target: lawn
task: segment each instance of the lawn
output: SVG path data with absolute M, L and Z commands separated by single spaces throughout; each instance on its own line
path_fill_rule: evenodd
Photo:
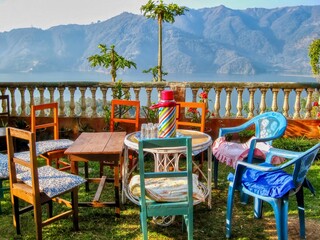
M 79 208 L 79 219 L 80 231 L 76 232 L 72 230 L 72 222 L 71 218 L 59 221 L 44 228 L 43 233 L 43 239 L 67 239 L 79 239 L 83 240 L 90 239 L 141 239 L 141 235 L 139 217 L 139 207 L 129 202 L 122 206 L 121 218 L 115 218 L 113 208 Z M 219 184 L 218 189 L 213 189 L 212 194 L 212 210 L 208 209 L 205 204 L 200 204 L 194 207 L 194 239 L 225 239 L 225 220 L 227 189 L 228 183 L 226 180 L 227 173 L 234 170 L 220 163 L 219 170 Z M 236 194 L 234 209 L 233 228 L 233 239 L 277 239 L 276 235 L 275 224 L 272 210 L 269 206 L 265 205 L 263 219 L 253 219 L 252 202 L 251 200 L 247 206 L 239 203 L 239 194 Z M 34 225 L 32 213 L 28 213 L 23 216 L 21 220 L 22 226 L 22 236 L 16 235 L 12 222 L 11 206 L 9 194 L 5 194 L 5 199 L 2 203 L 2 208 L 3 212 L 0 216 L 0 239 L 35 239 L 34 230 Z M 308 190 L 305 190 L 305 202 L 307 229 L 307 239 L 319 239 L 319 232 L 317 231 L 320 227 L 320 195 L 313 196 Z M 181 218 L 177 217 L 174 223 L 167 227 L 161 227 L 153 224 L 151 220 L 148 225 L 149 229 L 149 239 L 186 239 L 186 233 L 182 231 Z M 298 228 L 297 211 L 294 196 L 290 201 L 289 224 L 289 232 L 290 239 L 298 239 Z M 315 188 L 319 193 L 320 187 L 320 162 L 318 159 L 312 167 L 308 175 L 309 180 L 313 183 Z M 92 190 L 88 193 L 84 191 L 84 186 L 80 188 L 79 195 L 80 201 L 89 199 L 93 197 L 95 190 L 94 185 L 90 185 Z M 112 193 L 112 188 L 108 188 L 104 197 L 109 198 L 108 194 Z

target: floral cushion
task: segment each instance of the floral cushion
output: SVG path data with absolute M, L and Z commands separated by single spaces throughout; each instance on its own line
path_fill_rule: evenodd
M 0 154 L 0 179 L 7 179 L 9 177 L 8 166 L 8 160 L 7 155 L 1 154 Z
M 9 178 L 9 173 L 8 158 L 7 154 L 0 154 L 0 179 L 5 179 Z M 25 161 L 30 162 L 30 152 L 28 151 L 23 152 L 15 153 L 15 157 L 19 158 Z M 28 170 L 29 168 L 23 166 L 19 164 L 16 164 L 17 173 L 20 173 Z
M 42 154 L 52 151 L 62 149 L 66 149 L 72 145 L 73 143 L 73 141 L 68 139 L 60 139 L 56 140 L 50 140 L 40 141 L 36 142 L 36 145 L 37 153 Z
M 44 166 L 38 168 L 39 185 L 40 191 L 48 195 L 50 198 L 58 196 L 63 193 L 71 189 L 80 185 L 86 181 L 85 179 L 79 176 L 64 172 L 58 170 L 50 166 Z M 28 185 L 32 187 L 32 183 L 30 171 L 26 171 L 17 175 L 17 178 L 21 180 Z
M 146 179 L 146 195 L 148 198 L 158 202 L 172 202 L 185 201 L 187 198 L 187 193 L 188 189 L 187 184 L 187 177 L 176 177 L 174 178 L 150 178 Z M 199 186 L 198 177 L 196 174 L 193 174 L 193 198 L 196 200 L 205 201 L 205 196 Z M 129 184 L 129 188 L 132 194 L 137 197 L 140 197 L 140 175 L 135 175 L 131 180 Z

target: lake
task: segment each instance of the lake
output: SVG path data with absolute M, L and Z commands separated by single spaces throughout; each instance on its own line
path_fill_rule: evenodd
M 218 82 L 228 81 L 241 82 L 316 82 L 315 78 L 311 76 L 301 75 L 267 74 L 262 74 L 249 76 L 243 75 L 230 75 L 208 74 L 170 74 L 164 77 L 167 81 L 176 81 L 211 82 L 213 81 Z M 0 82 L 51 82 L 78 81 L 111 82 L 110 74 L 94 72 L 52 72 L 50 73 L 18 73 L 8 74 L 0 73 Z M 118 74 L 117 79 L 121 79 L 125 82 L 137 81 L 138 82 L 146 82 L 151 81 L 151 75 L 142 73 L 136 74 Z M 145 107 L 147 99 L 146 93 L 142 92 L 140 96 L 141 105 Z M 224 114 L 225 111 L 223 107 L 226 97 L 225 92 L 221 92 L 221 101 L 222 105 L 221 114 Z M 267 105 L 270 106 L 272 100 L 271 91 L 268 91 L 266 101 Z M 18 107 L 21 100 L 20 92 L 17 90 L 15 95 L 17 105 Z M 259 103 L 260 92 L 258 90 L 255 95 L 255 106 L 258 107 Z M 234 107 L 237 99 L 237 95 L 234 89 L 231 99 Z M 192 97 L 192 93 L 190 89 L 188 89 L 186 94 L 187 101 L 191 101 Z M 152 93 L 152 101 L 157 103 L 157 94 L 154 90 Z M 68 91 L 65 91 L 64 96 L 65 101 L 70 100 L 70 95 Z M 75 91 L 75 100 L 78 101 L 81 95 L 80 91 Z M 102 99 L 102 95 L 101 91 L 97 91 L 96 96 L 97 99 Z M 209 91 L 209 99 L 214 99 L 214 91 Z M 292 104 L 295 98 L 294 94 L 290 94 L 289 100 Z M 248 99 L 248 92 L 243 92 L 243 99 Z M 279 104 L 283 98 L 283 93 L 279 93 Z M 209 101 L 209 108 L 213 110 L 213 101 Z M 54 98 L 55 99 L 59 98 L 58 91 L 55 91 Z M 28 102 L 30 98 L 28 93 L 25 94 L 26 101 Z M 108 90 L 107 99 L 111 99 L 111 92 Z M 34 98 L 39 97 L 39 92 L 35 91 Z M 91 98 L 91 93 L 87 91 L 85 96 Z M 306 92 L 304 91 L 301 96 L 302 98 L 306 97 Z M 131 96 L 134 96 L 134 92 L 131 90 Z M 293 109 L 291 108 L 289 112 L 292 113 Z M 280 103 L 279 108 L 283 107 Z M 237 110 L 233 109 L 233 113 Z
M 223 82 L 221 81 L 250 82 L 315 82 L 316 80 L 313 76 L 301 75 L 270 74 L 246 75 L 228 75 L 208 73 L 201 74 L 200 72 L 196 74 L 169 74 L 163 78 L 169 81 L 192 81 L 199 82 L 203 81 L 208 82 L 215 81 Z M 111 82 L 110 74 L 95 72 L 51 72 L 47 73 L 0 73 L 0 81 L 3 82 L 52 82 L 75 81 L 95 81 L 102 82 L 106 81 Z M 121 79 L 125 82 L 138 81 L 146 82 L 151 81 L 151 74 L 135 73 L 127 73 L 118 75 L 117 79 Z

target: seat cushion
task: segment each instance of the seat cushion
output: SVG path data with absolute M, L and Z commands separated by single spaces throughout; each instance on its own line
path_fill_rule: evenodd
M 66 149 L 72 145 L 73 143 L 73 141 L 68 139 L 59 139 L 55 140 L 50 140 L 40 141 L 36 142 L 36 145 L 37 153 L 42 154 L 52 151 L 62 149 Z
M 148 198 L 158 202 L 172 202 L 185 201 L 187 198 L 187 193 L 188 189 L 187 184 L 187 177 L 177 177 L 175 178 L 150 178 L 146 179 L 146 195 Z M 203 202 L 205 201 L 205 196 L 200 187 L 199 188 L 198 176 L 195 174 L 193 174 L 193 197 L 195 200 L 199 200 Z M 129 184 L 129 188 L 132 194 L 137 197 L 140 197 L 140 175 L 135 175 L 131 180 Z
M 7 155 L 1 154 L 0 152 L 0 179 L 7 179 L 9 177 L 8 164 L 8 159 Z
M 284 171 L 280 170 L 272 172 L 265 172 L 259 171 L 252 169 L 246 169 L 242 177 L 242 184 L 245 188 L 254 193 L 266 197 L 281 198 L 291 190 L 295 189 L 295 186 L 293 182 L 292 175 Z M 274 165 L 267 163 L 262 163 L 261 166 L 265 166 L 269 167 Z
M 44 166 L 38 168 L 39 185 L 40 191 L 48 195 L 50 198 L 58 196 L 65 192 L 71 189 L 80 185 L 86 181 L 85 179 L 79 176 L 64 172 L 58 170 L 50 166 Z M 27 171 L 16 175 L 18 176 L 16 177 L 21 180 L 28 185 L 32 186 L 31 180 L 31 176 L 30 171 Z
M 215 140 L 212 147 L 212 152 L 215 157 L 221 162 L 223 162 L 235 169 L 237 161 L 241 161 L 247 157 L 249 152 L 250 147 L 250 143 L 253 138 L 252 138 L 245 143 L 241 143 L 233 142 L 226 141 L 225 137 L 220 137 Z M 254 157 L 256 158 L 265 159 L 267 151 L 273 147 L 263 142 L 258 142 L 254 151 Z M 272 164 L 278 164 L 282 163 L 285 159 L 276 156 L 272 160 Z
M 7 154 L 0 154 L 0 179 L 5 179 L 9 178 L 9 173 L 8 158 Z M 30 162 L 30 153 L 29 151 L 25 151 L 23 152 L 15 153 L 15 157 L 19 158 L 25 161 Z M 16 167 L 17 173 L 20 173 L 28 170 L 30 168 L 27 168 L 19 164 L 16 164 Z

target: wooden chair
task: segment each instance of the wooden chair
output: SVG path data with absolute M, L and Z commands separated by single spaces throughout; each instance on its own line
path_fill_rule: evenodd
M 62 170 L 69 170 L 71 165 L 67 162 L 60 160 L 65 156 L 64 152 L 67 148 L 73 144 L 73 141 L 68 139 L 59 139 L 59 132 L 58 109 L 58 105 L 55 101 L 54 103 L 49 103 L 37 105 L 31 105 L 31 131 L 35 133 L 39 129 L 53 128 L 53 139 L 51 140 L 37 141 L 36 144 L 37 148 L 37 152 L 47 161 L 47 165 L 51 166 L 53 161 L 55 161 L 57 169 Z M 47 118 L 47 122 L 43 123 L 37 120 L 37 111 L 44 111 L 50 110 L 50 114 L 53 116 Z
M 226 226 L 226 237 L 230 239 L 232 228 L 232 215 L 234 191 L 238 190 L 255 198 L 254 216 L 257 218 L 262 218 L 262 203 L 266 202 L 272 206 L 275 216 L 278 240 L 288 240 L 288 222 L 289 196 L 296 196 L 300 227 L 300 239 L 305 239 L 305 212 L 303 187 L 306 187 L 313 191 L 313 189 L 306 178 L 307 173 L 316 157 L 320 147 L 319 143 L 305 152 L 294 152 L 273 148 L 269 151 L 265 162 L 259 165 L 247 163 L 248 162 L 238 161 L 235 174 L 230 180 L 227 203 Z M 275 166 L 271 163 L 274 156 L 281 157 L 288 159 L 285 163 Z
M 177 129 L 186 128 L 197 129 L 202 132 L 206 131 L 205 130 L 206 114 L 207 109 L 206 108 L 206 104 L 202 102 L 177 102 L 177 111 L 176 109 L 177 122 L 176 120 Z M 189 110 L 198 112 L 200 117 L 200 122 L 192 122 L 185 117 L 186 113 L 186 112 L 191 111 Z M 194 171 L 202 171 L 202 167 L 204 162 L 205 155 L 202 151 L 200 158 L 199 163 Z M 199 176 L 201 177 L 201 173 Z
M 2 128 L 1 126 L 0 130 L 1 144 L 1 150 L 5 150 L 6 149 L 5 145 L 5 137 L 6 133 L 5 131 L 5 127 L 9 125 L 10 121 L 10 115 L 9 96 L 7 95 L 0 95 L 0 100 L 2 103 L 2 112 L 0 112 L 0 116 Z M 1 212 L 1 201 L 4 197 L 4 193 L 10 189 L 2 184 L 7 180 L 9 179 L 7 164 L 7 156 L 3 154 L 0 153 L 0 214 Z
M 199 129 L 199 131 L 203 132 L 205 131 L 206 113 L 206 104 L 201 102 L 177 102 L 177 109 L 176 113 L 177 119 L 176 123 L 178 130 L 182 126 L 186 127 Z M 199 112 L 200 118 L 200 122 L 194 122 L 188 121 L 185 117 L 185 113 L 191 109 L 194 109 Z
M 140 192 L 140 196 L 139 200 L 140 206 L 140 215 L 141 227 L 143 235 L 143 239 L 148 239 L 147 221 L 147 217 L 152 217 L 175 215 L 182 215 L 188 232 L 188 239 L 193 239 L 193 187 L 192 164 L 192 146 L 190 137 L 182 137 L 180 138 L 147 139 L 139 141 L 139 158 Z M 185 147 L 186 151 L 186 170 L 182 171 L 156 172 L 150 172 L 145 169 L 145 158 L 144 149 L 162 148 L 160 147 Z M 178 198 L 174 200 L 167 200 L 161 196 L 161 187 L 156 189 L 155 191 L 148 187 L 148 181 L 158 179 L 161 183 L 169 182 L 171 186 L 173 181 L 178 177 L 181 178 L 185 178 L 185 182 L 187 191 L 183 191 L 184 194 L 180 194 L 178 190 L 173 187 L 169 190 L 176 196 L 178 194 Z M 158 196 L 161 200 L 155 200 L 154 196 Z M 164 190 L 168 189 L 164 186 Z
M 73 226 L 75 230 L 79 230 L 78 221 L 78 186 L 86 181 L 81 177 L 60 171 L 50 166 L 44 166 L 38 168 L 35 139 L 36 137 L 34 132 L 13 128 L 7 128 L 7 140 L 8 150 L 9 170 L 10 188 L 13 211 L 13 223 L 16 229 L 17 234 L 21 234 L 20 219 L 20 215 L 30 210 L 34 210 L 34 219 L 36 231 L 36 239 L 42 239 L 42 228 L 51 223 L 62 218 L 72 215 L 73 217 Z M 13 140 L 16 138 L 28 141 L 30 149 L 27 153 L 22 156 L 16 156 Z M 52 215 L 53 201 L 55 201 L 60 204 L 64 204 L 69 208 L 73 208 L 66 211 L 62 212 L 55 216 Z M 42 210 L 41 205 L 48 204 L 48 219 L 42 221 Z M 60 198 L 61 195 L 68 192 L 71 192 L 71 202 Z M 19 199 L 31 204 L 24 208 L 19 208 Z M 17 165 L 26 169 L 25 171 L 17 172 Z
M 126 132 L 139 131 L 140 125 L 140 101 L 134 100 L 129 100 L 113 99 L 111 102 L 111 106 L 110 127 L 110 131 L 112 132 L 117 130 L 116 125 L 118 123 L 124 123 L 129 124 L 135 126 L 128 129 L 130 130 L 125 129 Z M 130 163 L 129 168 L 131 169 L 136 163 L 136 161 L 137 157 L 135 152 L 130 150 L 129 155 Z M 100 163 L 100 176 L 103 176 L 103 166 L 108 165 L 108 161 L 105 161 Z M 134 113 L 130 113 L 130 111 L 134 111 Z

